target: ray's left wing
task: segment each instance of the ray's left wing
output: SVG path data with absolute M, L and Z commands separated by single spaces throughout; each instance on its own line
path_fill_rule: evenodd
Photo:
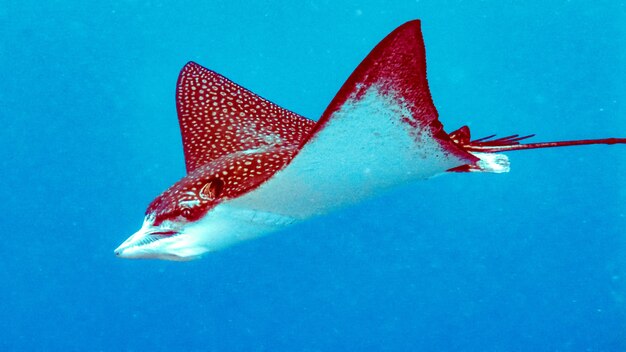
M 179 75 L 176 94 L 177 109 L 184 150 L 187 174 L 204 165 L 223 156 L 243 151 L 257 151 L 277 146 L 297 146 L 307 137 L 315 124 L 315 122 L 283 108 L 257 95 L 222 76 L 193 62 L 189 62 L 184 66 Z

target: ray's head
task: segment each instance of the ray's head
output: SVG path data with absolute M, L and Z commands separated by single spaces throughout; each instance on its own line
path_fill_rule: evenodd
M 206 176 L 190 174 L 172 186 L 155 199 L 147 208 L 143 224 L 140 230 L 131 236 L 114 251 L 116 255 L 123 258 L 147 258 L 177 260 L 190 260 L 202 254 L 203 250 L 189 245 L 190 228 L 202 218 L 223 199 L 225 183 L 223 179 L 215 175 Z
M 228 155 L 196 169 L 173 185 L 159 196 L 148 206 L 141 229 L 131 236 L 114 251 L 118 257 L 136 259 L 140 258 L 176 260 L 181 261 L 194 259 L 209 251 L 213 250 L 223 244 L 225 238 L 232 235 L 225 227 L 219 216 L 215 216 L 216 207 L 222 203 L 245 194 L 258 187 L 270 177 L 293 156 L 295 149 L 290 147 L 276 147 L 253 152 L 247 151 Z

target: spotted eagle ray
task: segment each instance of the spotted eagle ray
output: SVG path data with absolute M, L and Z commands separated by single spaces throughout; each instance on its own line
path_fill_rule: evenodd
M 293 224 L 369 198 L 397 186 L 446 172 L 509 172 L 509 159 L 500 152 L 519 150 L 593 144 L 625 144 L 626 138 L 612 138 L 523 144 L 519 142 L 533 136 L 514 135 L 497 139 L 493 136 L 472 140 L 467 125 L 449 134 L 444 131 L 431 97 L 426 77 L 425 50 L 419 21 L 415 20 L 398 27 L 378 44 L 352 73 L 317 122 L 280 107 L 220 75 L 193 62 L 187 63 L 180 72 L 176 92 L 177 110 L 183 143 L 187 175 L 163 192 L 148 206 L 142 227 L 115 250 L 117 256 L 125 258 L 151 258 L 173 260 L 190 260 L 246 240 L 277 231 Z

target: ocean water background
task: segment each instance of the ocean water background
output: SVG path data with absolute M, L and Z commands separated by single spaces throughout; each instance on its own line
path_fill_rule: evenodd
M 440 117 L 448 131 L 468 123 L 475 136 L 537 133 L 537 141 L 626 135 L 626 3 L 622 1 L 351 1 L 257 2 L 231 1 L 115 1 L 105 2 L 2 0 L 0 4 L 0 200 L 1 227 L 0 262 L 0 351 L 329 351 L 333 350 L 440 351 L 626 351 L 626 146 L 600 146 L 510 153 L 513 171 L 503 175 L 451 174 L 402 187 L 389 195 L 189 263 L 119 260 L 111 251 L 140 226 L 145 208 L 154 197 L 185 174 L 173 94 L 178 70 L 191 59 L 224 75 L 284 107 L 316 119 L 360 60 L 389 32 L 407 20 L 421 18 L 426 45 L 429 83 Z

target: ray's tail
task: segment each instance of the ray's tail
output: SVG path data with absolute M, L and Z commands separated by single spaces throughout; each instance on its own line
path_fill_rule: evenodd
M 469 172 L 473 171 L 484 172 L 505 172 L 509 171 L 508 157 L 502 155 L 490 154 L 495 153 L 520 150 L 573 146 L 601 144 L 626 144 L 626 138 L 613 138 L 591 139 L 564 141 L 530 143 L 522 144 L 519 142 L 535 136 L 534 134 L 522 136 L 517 134 L 494 139 L 495 135 L 492 135 L 474 140 L 471 140 L 470 130 L 468 126 L 464 126 L 449 134 L 450 139 L 458 146 L 480 158 L 476 165 L 465 165 L 448 170 L 452 172 Z

